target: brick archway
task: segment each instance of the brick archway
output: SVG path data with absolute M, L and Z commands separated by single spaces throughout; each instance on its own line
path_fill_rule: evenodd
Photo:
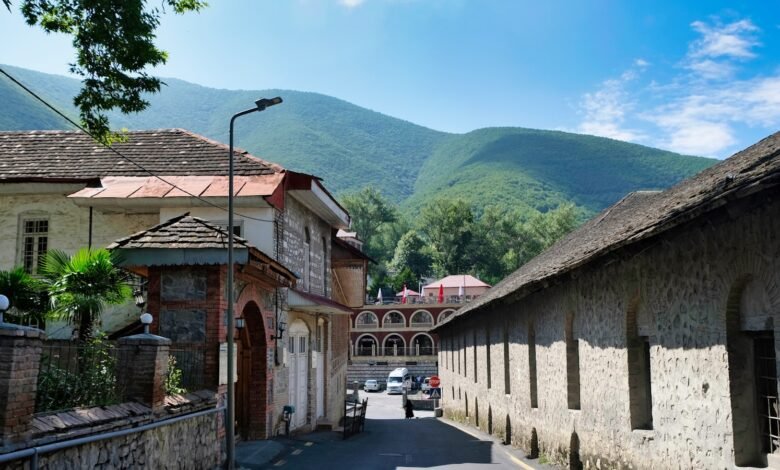
M 273 379 L 267 364 L 274 359 L 268 356 L 268 347 L 271 342 L 263 307 L 269 308 L 268 296 L 274 295 L 251 284 L 243 289 L 237 302 L 236 311 L 245 321 L 245 326 L 238 336 L 238 371 L 236 418 L 238 422 L 240 435 L 247 439 L 262 439 L 270 437 L 269 418 L 273 412 L 269 399 Z

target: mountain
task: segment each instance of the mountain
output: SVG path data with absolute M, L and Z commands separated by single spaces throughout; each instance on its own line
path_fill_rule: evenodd
M 408 211 L 414 211 L 431 198 L 443 195 L 463 198 L 480 208 L 492 204 L 515 208 L 547 210 L 565 201 L 573 201 L 589 214 L 608 206 L 632 190 L 665 188 L 713 164 L 715 160 L 683 155 L 605 138 L 561 132 L 515 128 L 487 128 L 463 134 L 444 133 L 375 112 L 326 95 L 288 90 L 224 90 L 205 87 L 175 79 L 166 79 L 162 92 L 148 97 L 151 105 L 146 111 L 133 115 L 109 114 L 114 128 L 140 129 L 181 127 L 227 143 L 229 116 L 250 106 L 259 97 L 283 96 L 284 104 L 237 120 L 235 130 L 236 146 L 295 170 L 322 176 L 328 188 L 338 195 L 372 185 Z M 0 130 L 45 129 L 69 129 L 68 125 L 3 77 L 0 81 L 0 100 L 4 108 L 0 116 Z M 71 116 L 78 115 L 71 102 L 80 85 L 77 80 L 8 66 L 1 67 Z

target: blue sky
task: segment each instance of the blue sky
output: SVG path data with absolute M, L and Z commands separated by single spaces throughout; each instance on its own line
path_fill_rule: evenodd
M 491 0 L 213 0 L 203 13 L 164 17 L 158 36 L 160 45 L 170 53 L 169 63 L 154 72 L 213 87 L 233 89 L 281 88 L 319 92 L 439 130 L 461 133 L 486 126 L 521 126 L 595 134 L 691 154 L 725 157 L 780 128 L 780 9 L 774 1 L 549 1 Z M 65 74 L 73 53 L 66 38 L 46 35 L 24 25 L 19 13 L 0 12 L 0 62 L 52 73 Z

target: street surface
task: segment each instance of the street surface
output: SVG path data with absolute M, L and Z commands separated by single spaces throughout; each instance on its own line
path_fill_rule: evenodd
M 449 421 L 434 418 L 432 411 L 415 410 L 415 419 L 404 419 L 404 411 L 401 406 L 402 399 L 400 395 L 388 395 L 384 392 L 368 393 L 360 391 L 360 399 L 369 398 L 364 432 L 342 440 L 341 435 L 333 432 L 321 432 L 304 435 L 292 442 L 287 453 L 262 468 L 271 469 L 401 469 L 424 468 L 459 469 L 506 468 L 546 468 L 522 459 L 522 453 L 501 444 L 496 440 L 475 430 L 449 424 Z

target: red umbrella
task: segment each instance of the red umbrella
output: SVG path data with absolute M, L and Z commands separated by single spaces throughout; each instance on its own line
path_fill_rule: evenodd
M 438 294 L 438 303 L 443 303 L 444 299 L 444 295 L 443 284 L 440 284 Z

